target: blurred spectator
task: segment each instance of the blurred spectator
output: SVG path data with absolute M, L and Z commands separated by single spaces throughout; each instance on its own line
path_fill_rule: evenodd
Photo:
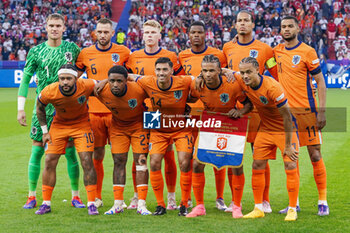
M 125 32 L 120 28 L 118 31 L 116 38 L 116 43 L 120 45 L 123 45 L 125 43 L 126 37 Z
M 27 52 L 26 51 L 23 47 L 22 45 L 21 47 L 18 51 L 17 54 L 19 62 L 20 61 L 25 61 Z

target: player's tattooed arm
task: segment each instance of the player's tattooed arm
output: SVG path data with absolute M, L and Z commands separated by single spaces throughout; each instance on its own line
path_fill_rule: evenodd
M 298 160 L 298 153 L 294 148 L 292 145 L 292 140 L 293 128 L 292 117 L 289 108 L 288 103 L 287 103 L 282 106 L 278 108 L 279 111 L 283 119 L 285 134 L 285 149 L 283 153 L 283 154 L 288 156 L 292 161 L 294 161 Z
M 317 90 L 318 94 L 319 106 L 317 117 L 317 128 L 321 130 L 326 124 L 325 107 L 326 109 L 326 87 L 324 79 L 322 72 L 317 73 L 319 74 L 313 75 L 314 78 L 317 83 Z
M 44 147 L 47 142 L 51 143 L 51 138 L 49 133 L 48 132 L 46 116 L 45 106 L 43 103 L 42 104 L 38 98 L 37 100 L 36 111 L 38 120 L 40 124 L 43 133 L 42 142 Z
M 248 97 L 241 103 L 244 105 L 242 109 L 238 109 L 234 108 L 232 109 L 228 112 L 228 116 L 232 118 L 239 118 L 248 113 L 252 111 L 253 107 L 253 105 L 249 99 Z
M 108 81 L 108 79 L 103 79 L 105 80 L 99 81 L 99 82 L 95 84 L 93 95 L 97 97 L 98 95 L 99 97 L 99 94 L 103 89 L 107 83 Z

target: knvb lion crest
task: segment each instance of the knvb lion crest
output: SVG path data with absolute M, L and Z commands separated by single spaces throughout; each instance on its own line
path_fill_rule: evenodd
M 229 94 L 225 93 L 222 93 L 220 96 L 220 101 L 225 104 L 229 101 Z
M 249 56 L 253 58 L 257 58 L 258 56 L 258 51 L 256 50 L 250 50 Z
M 174 92 L 174 96 L 177 100 L 181 99 L 181 98 L 183 94 L 182 90 L 179 90 Z
M 268 104 L 268 100 L 267 99 L 265 96 L 260 96 L 259 98 L 261 102 L 265 105 Z
M 294 55 L 292 59 L 292 63 L 295 65 L 299 64 L 300 60 L 301 60 L 301 56 L 297 55 Z
M 217 148 L 221 150 L 225 149 L 227 146 L 227 138 L 222 137 L 218 137 L 220 138 L 217 138 Z
M 135 99 L 129 99 L 128 102 L 129 107 L 133 109 L 137 106 L 137 100 Z
M 65 54 L 65 58 L 67 62 L 72 62 L 73 58 L 72 53 L 70 52 L 66 52 Z
M 78 103 L 80 104 L 83 104 L 86 100 L 86 98 L 84 94 L 82 97 L 81 95 L 78 99 Z
M 116 63 L 119 62 L 120 58 L 119 54 L 115 53 L 113 53 L 112 56 L 112 61 Z

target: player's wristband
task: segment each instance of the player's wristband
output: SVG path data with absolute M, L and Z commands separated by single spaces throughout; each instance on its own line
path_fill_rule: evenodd
M 41 126 L 42 132 L 44 134 L 48 133 L 47 125 L 43 125 L 45 126 Z
M 26 98 L 22 96 L 18 96 L 18 111 L 24 110 L 26 99 Z

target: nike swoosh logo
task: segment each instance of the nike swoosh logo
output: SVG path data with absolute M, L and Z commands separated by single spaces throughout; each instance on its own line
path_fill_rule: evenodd
M 93 59 L 89 59 L 89 61 L 95 60 L 97 58 L 91 58 Z
M 200 97 L 204 97 L 206 96 L 200 95 Z
M 314 137 L 313 139 L 309 139 L 309 141 L 312 141 L 316 139 Z
M 142 62 L 143 61 L 136 61 L 136 64 L 138 64 Z
M 227 56 L 230 56 L 234 54 L 235 53 L 231 53 Z
M 105 102 L 105 104 L 111 104 L 111 102 Z
M 183 62 L 187 62 L 191 60 L 189 59 L 188 59 Z
M 279 58 L 282 56 L 277 56 Z
M 89 148 L 93 146 L 91 145 L 89 146 L 86 147 Z

